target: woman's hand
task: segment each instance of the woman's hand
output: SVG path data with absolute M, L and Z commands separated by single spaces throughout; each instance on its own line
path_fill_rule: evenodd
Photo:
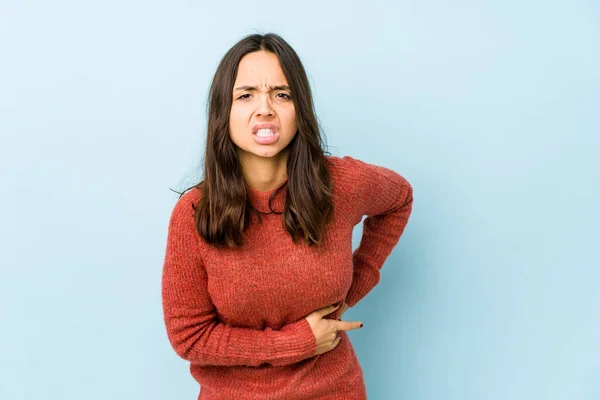
M 346 331 L 360 328 L 363 324 L 359 322 L 340 321 L 333 319 L 324 319 L 323 317 L 331 313 L 340 307 L 338 306 L 335 307 L 331 305 L 317 310 L 308 315 L 306 318 L 312 330 L 315 337 L 317 346 L 315 356 L 334 349 L 342 338 L 337 336 L 337 331 L 342 330 Z

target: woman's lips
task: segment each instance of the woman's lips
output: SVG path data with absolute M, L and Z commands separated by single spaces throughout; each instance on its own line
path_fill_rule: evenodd
M 261 123 L 253 126 L 252 131 L 252 133 L 256 133 L 258 130 L 263 129 L 269 129 L 273 131 L 277 131 L 278 128 L 276 124 L 272 123 Z
M 279 137 L 279 133 L 276 129 L 273 134 L 274 135 L 262 137 L 257 135 L 258 134 L 252 134 L 253 137 L 256 143 L 266 145 L 271 144 L 277 141 Z

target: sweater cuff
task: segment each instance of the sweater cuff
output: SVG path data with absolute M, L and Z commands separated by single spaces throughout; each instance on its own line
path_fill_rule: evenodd
M 284 326 L 275 337 L 273 347 L 275 352 L 272 358 L 272 365 L 287 365 L 292 363 L 301 361 L 307 358 L 314 356 L 316 352 L 316 340 L 309 323 L 305 317 L 298 321 Z

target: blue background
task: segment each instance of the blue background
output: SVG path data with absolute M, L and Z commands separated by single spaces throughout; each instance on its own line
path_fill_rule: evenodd
M 309 74 L 319 118 L 333 155 L 348 155 L 396 170 L 413 184 L 414 212 L 402 239 L 382 269 L 382 281 L 363 301 L 345 314 L 345 320 L 363 320 L 365 328 L 350 333 L 363 368 L 370 399 L 409 399 L 413 400 L 600 399 L 600 210 L 600 95 L 600 5 L 592 1 L 383 1 L 224 2 L 221 6 L 189 1 L 1 1 L 0 6 L 0 178 L 3 187 L 0 199 L 0 399 L 196 399 L 198 386 L 168 343 L 162 319 L 160 281 L 169 216 L 179 191 L 197 182 L 204 143 L 206 94 L 218 62 L 230 46 L 249 33 L 279 32 L 298 52 Z M 354 248 L 359 244 L 361 225 L 355 229 Z

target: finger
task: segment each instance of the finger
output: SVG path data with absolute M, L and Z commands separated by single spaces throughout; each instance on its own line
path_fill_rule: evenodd
M 333 342 L 330 348 L 330 350 L 334 349 L 339 343 L 341 339 L 341 338 L 339 335 Z
M 337 309 L 338 307 L 339 309 L 339 305 L 336 306 L 330 305 L 318 310 L 318 314 L 322 317 L 323 317 L 331 313 Z
M 342 330 L 346 331 L 358 329 L 362 327 L 364 325 L 360 322 L 352 321 L 335 321 L 335 328 L 338 330 Z

